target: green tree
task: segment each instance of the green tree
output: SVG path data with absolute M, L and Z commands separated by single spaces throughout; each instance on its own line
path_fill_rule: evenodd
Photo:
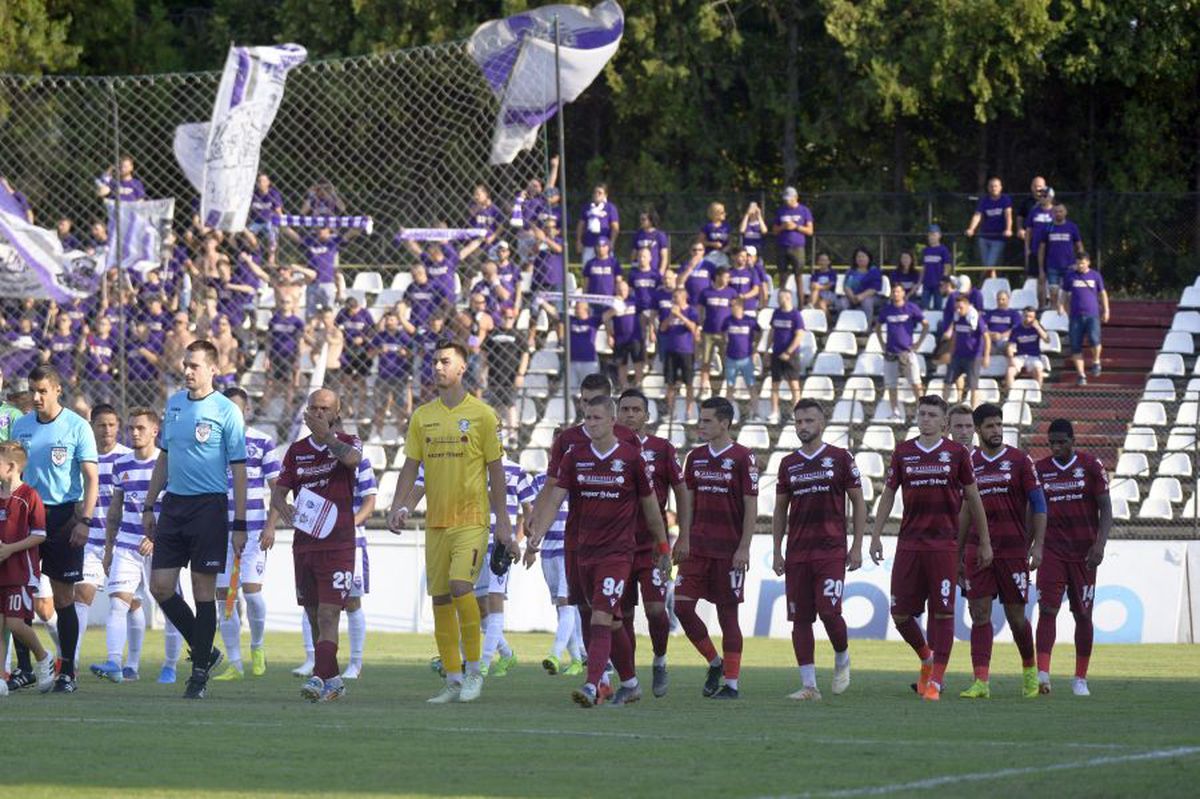
M 5 0 L 0 6 L 0 73 L 40 74 L 44 71 L 54 72 L 75 67 L 81 48 L 68 42 L 71 21 L 70 16 L 49 8 L 45 0 Z

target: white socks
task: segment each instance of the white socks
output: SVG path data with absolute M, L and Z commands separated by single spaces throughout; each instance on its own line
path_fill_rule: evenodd
M 241 628 L 241 622 L 236 600 L 229 618 L 225 618 L 224 610 L 225 600 L 217 600 L 217 612 L 222 640 L 226 648 L 226 655 L 231 666 L 240 671 L 242 670 L 242 661 L 240 640 Z
M 122 664 L 127 637 L 128 619 L 130 604 L 117 597 L 113 596 L 109 598 L 110 606 L 109 617 L 106 626 L 106 637 L 108 656 L 108 660 L 118 666 Z M 76 603 L 77 611 L 80 603 Z
M 577 606 L 568 605 L 574 616 L 574 623 L 568 644 L 569 653 L 574 661 L 581 661 L 585 658 L 586 654 L 583 643 L 582 630 L 582 618 Z
M 848 649 L 841 652 L 835 652 L 835 657 L 834 661 L 837 668 L 843 668 L 849 665 L 850 658 Z
M 490 664 L 498 648 L 503 646 L 511 655 L 511 651 L 504 640 L 503 634 L 504 614 L 500 612 L 490 613 L 484 618 L 483 623 L 485 634 L 482 655 L 482 662 Z
M 573 641 L 576 629 L 576 623 L 577 611 L 575 607 L 570 605 L 558 605 L 557 610 L 557 621 L 556 634 L 551 653 L 553 657 L 558 658 L 561 654 Z M 577 659 L 576 651 L 573 646 L 570 653 L 573 660 Z
M 307 660 L 311 662 L 315 657 L 315 650 L 313 638 L 313 633 L 307 612 L 302 611 L 302 632 L 303 644 Z
M 365 612 L 360 606 L 357 610 L 346 613 L 348 626 L 350 649 L 350 663 L 362 666 L 363 656 L 365 646 L 366 628 Z
M 810 664 L 812 663 L 799 666 L 800 675 L 801 675 L 802 686 L 808 688 L 817 688 L 815 664 Z
M 243 596 L 246 606 L 247 619 L 250 631 L 250 644 L 252 649 L 260 649 L 263 643 L 266 621 L 266 605 L 265 598 L 262 592 L 249 593 L 244 591 Z
M 140 658 L 145 637 L 146 623 L 146 618 L 143 606 L 130 611 L 127 616 L 128 629 L 127 634 L 127 643 L 128 655 L 125 662 L 126 666 L 137 672 L 140 668 Z
M 76 601 L 74 605 L 78 620 L 78 627 L 77 646 L 75 654 L 75 662 L 79 664 L 83 641 L 87 630 L 90 605 L 82 602 Z
M 181 655 L 184 643 L 184 639 L 182 635 L 168 619 L 165 623 L 164 638 L 165 655 L 164 658 L 164 667 L 175 668 Z

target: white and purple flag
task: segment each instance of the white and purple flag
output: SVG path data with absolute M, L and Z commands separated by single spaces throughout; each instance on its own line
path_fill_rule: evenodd
M 494 164 L 511 163 L 518 153 L 534 146 L 540 126 L 556 113 L 558 101 L 555 64 L 555 24 L 558 20 L 562 102 L 571 103 L 591 84 L 616 52 L 623 34 L 624 14 L 616 0 L 605 0 L 592 8 L 568 5 L 550 5 L 481 25 L 470 38 L 468 49 L 500 102 L 490 161 Z
M 108 216 L 108 236 L 110 245 L 107 251 L 106 263 L 108 267 L 119 266 L 144 273 L 162 265 L 163 240 L 170 231 L 174 213 L 174 198 L 144 200 L 120 203 L 120 218 L 117 220 L 116 203 L 110 200 L 106 201 Z
M 262 142 L 270 129 L 282 99 L 288 71 L 306 61 L 306 49 L 293 43 L 275 46 L 231 47 L 228 55 L 210 123 L 188 123 L 177 128 L 175 142 L 176 157 L 189 180 L 196 185 L 197 161 L 196 144 L 205 133 L 200 185 L 201 201 L 200 216 L 206 226 L 234 232 L 244 230 L 258 168 Z
M 9 188 L 0 181 L 0 234 L 8 243 L 0 242 L 0 296 L 54 300 L 61 303 L 89 296 L 97 291 L 103 267 L 96 258 L 80 251 L 64 252 L 56 231 L 36 226 L 27 220 L 25 210 Z

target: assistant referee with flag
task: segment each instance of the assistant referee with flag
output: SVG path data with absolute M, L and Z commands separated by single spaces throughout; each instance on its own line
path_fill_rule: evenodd
M 227 512 L 227 470 L 232 473 L 234 498 L 233 543 L 234 557 L 240 557 L 247 540 L 246 511 L 246 444 L 243 417 L 235 404 L 214 388 L 213 379 L 217 368 L 218 351 L 210 341 L 198 339 L 186 348 L 183 365 L 186 389 L 169 397 L 161 432 L 160 453 L 146 494 L 143 512 L 144 534 L 153 541 L 151 591 L 168 618 L 188 642 L 193 665 L 183 698 L 199 699 L 205 696 L 209 674 L 224 656 L 212 646 L 217 625 L 215 596 L 217 575 L 224 570 L 230 534 Z M 176 590 L 180 569 L 191 566 L 195 614 Z M 159 520 L 155 521 L 153 508 L 164 486 L 166 491 Z

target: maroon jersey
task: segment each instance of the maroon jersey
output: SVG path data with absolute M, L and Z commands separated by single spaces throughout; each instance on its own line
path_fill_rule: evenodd
M 737 443 L 732 443 L 718 453 L 708 445 L 697 448 L 688 455 L 684 469 L 685 480 L 688 488 L 693 494 L 693 510 L 689 544 L 691 553 L 709 558 L 727 558 L 732 556 L 741 542 L 745 515 L 744 499 L 758 495 L 758 471 L 753 452 Z
M 585 447 L 592 442 L 582 424 L 563 429 L 553 441 L 546 474 L 556 479 L 559 473 L 563 456 L 574 447 Z M 628 443 L 640 449 L 640 441 L 636 433 L 623 425 L 618 424 L 614 426 L 614 435 L 618 441 Z M 573 514 L 569 514 L 564 534 L 564 550 L 573 552 L 576 547 L 575 543 L 576 521 L 572 521 Z
M 607 453 L 598 453 L 590 442 L 585 447 L 575 446 L 563 456 L 557 477 L 558 486 L 569 491 L 568 528 L 574 518 L 577 537 L 576 548 L 580 562 L 594 562 L 610 558 L 632 557 L 635 550 L 635 532 L 640 514 L 641 498 L 654 495 L 651 480 L 638 448 L 619 440 Z
M 667 440 L 651 434 L 640 439 L 643 460 L 646 465 L 661 512 L 665 521 L 667 502 L 671 486 L 683 483 L 683 474 L 679 464 L 675 447 Z M 654 545 L 654 539 L 643 515 L 639 514 L 638 526 L 636 535 L 638 552 L 651 551 Z
M 846 530 L 846 493 L 851 489 L 861 489 L 860 473 L 850 453 L 838 447 L 826 444 L 810 456 L 798 450 L 785 457 L 780 465 L 775 494 L 788 496 L 788 531 L 786 561 L 792 563 L 845 557 L 847 551 Z
M 1026 527 L 1026 514 L 1029 494 L 1041 486 L 1031 458 L 1023 451 L 1005 446 L 994 458 L 988 458 L 981 449 L 974 449 L 971 459 L 977 485 L 985 510 L 994 558 L 1023 558 L 1028 550 L 1028 537 Z M 972 523 L 968 533 L 967 543 L 971 546 L 978 546 L 978 535 Z
M 20 484 L 8 498 L 0 502 L 0 543 L 9 544 L 20 543 L 32 535 L 44 539 L 46 535 L 45 509 L 38 492 L 27 484 Z M 40 575 L 37 567 L 39 550 L 36 546 L 6 558 L 0 565 L 0 586 L 12 587 L 37 585 Z
M 1061 465 L 1050 456 L 1037 462 L 1036 470 L 1043 486 L 1047 501 L 1048 513 L 1045 550 L 1065 560 L 1085 560 L 1088 551 L 1097 539 L 1099 531 L 1099 511 L 1098 498 L 1109 493 L 1108 477 L 1104 466 L 1097 458 L 1077 450 L 1070 461 Z
M 965 447 L 948 439 L 940 439 L 932 449 L 925 450 L 915 438 L 901 443 L 893 453 L 886 478 L 886 486 L 898 492 L 902 488 L 903 512 L 898 541 L 897 550 L 926 551 L 956 551 L 959 512 L 962 504 L 963 487 L 975 483 L 970 454 Z
M 296 529 L 293 545 L 295 551 L 312 551 L 351 548 L 355 546 L 354 514 L 352 508 L 356 486 L 356 469 L 340 462 L 327 447 L 316 445 L 310 436 L 291 444 L 284 457 L 277 484 L 292 491 L 295 496 L 304 488 L 333 503 L 337 513 L 333 529 L 325 539 L 318 539 Z M 359 438 L 342 433 L 336 433 L 338 440 L 361 449 Z

